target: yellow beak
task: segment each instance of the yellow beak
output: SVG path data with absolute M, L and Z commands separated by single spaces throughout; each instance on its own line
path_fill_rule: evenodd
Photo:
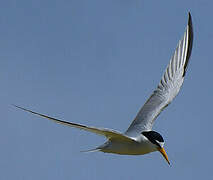
M 160 148 L 158 149 L 160 153 L 161 153 L 168 163 L 170 166 L 170 163 L 168 159 L 168 157 L 166 153 L 164 148 Z

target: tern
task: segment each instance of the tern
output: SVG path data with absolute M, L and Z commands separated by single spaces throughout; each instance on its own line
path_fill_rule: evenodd
M 168 65 L 157 87 L 148 99 L 140 110 L 131 124 L 127 130 L 123 133 L 110 129 L 93 127 L 65 121 L 32 111 L 28 109 L 15 105 L 14 106 L 18 108 L 23 110 L 53 121 L 57 123 L 77 128 L 101 135 L 106 137 L 107 141 L 103 144 L 89 151 L 100 151 L 106 153 L 111 153 L 123 155 L 141 155 L 156 151 L 158 151 L 162 154 L 166 161 L 170 164 L 169 160 L 164 148 L 164 139 L 158 132 L 151 130 L 155 120 L 164 108 L 165 108 L 169 105 L 179 92 L 180 89 L 183 83 L 189 60 L 191 55 L 193 40 L 193 32 L 192 21 L 190 13 L 188 15 L 188 23 L 186 29 L 182 38 L 178 43 L 173 56 L 172 56 Z

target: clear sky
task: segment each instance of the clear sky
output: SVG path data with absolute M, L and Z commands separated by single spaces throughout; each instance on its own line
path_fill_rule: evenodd
M 36 180 L 41 179 L 62 180 L 79 179 L 77 180 L 146 179 L 152 180 L 161 179 L 167 180 L 194 179 L 212 179 L 212 154 L 213 150 L 212 135 L 213 120 L 211 114 L 212 110 L 213 74 L 212 46 L 213 38 L 213 0 L 166 0 L 162 1 L 146 0 L 23 0 L 6 0 L 1 2 L 0 11 L 0 100 L 1 125 L 0 130 L 0 180 Z M 112 128 L 122 132 L 126 130 L 140 108 L 157 85 L 166 66 L 186 28 L 188 11 L 191 12 L 194 28 L 194 44 L 190 61 L 184 84 L 179 94 L 169 107 L 164 110 L 156 121 L 154 129 L 163 135 L 165 142 L 165 147 L 172 166 L 168 165 L 159 152 L 156 152 L 142 156 L 122 156 L 98 152 L 94 153 L 83 153 L 79 151 L 90 149 L 105 142 L 104 138 L 87 132 L 59 125 L 15 108 L 10 104 L 16 104 L 51 116 L 78 123 L 100 127 Z

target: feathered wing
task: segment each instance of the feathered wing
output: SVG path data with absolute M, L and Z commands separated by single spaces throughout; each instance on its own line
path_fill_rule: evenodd
M 151 130 L 153 125 L 154 121 L 163 109 L 168 106 L 178 93 L 183 83 L 185 74 L 191 53 L 193 40 L 193 30 L 191 16 L 189 12 L 188 24 L 185 32 L 183 38 L 179 42 L 176 49 L 174 54 L 169 63 L 156 90 L 152 94 L 138 113 L 136 117 L 127 130 L 125 134 L 131 137 L 135 137 L 143 131 L 146 130 Z
M 43 114 L 38 113 L 16 105 L 13 105 L 16 107 L 23 110 L 39 116 L 45 118 L 46 118 L 55 122 L 61 124 L 68 126 L 77 128 L 94 133 L 100 135 L 105 136 L 107 139 L 117 141 L 134 141 L 134 140 L 119 132 L 114 130 L 103 128 L 101 128 L 91 127 L 79 124 L 68 122 L 51 117 Z

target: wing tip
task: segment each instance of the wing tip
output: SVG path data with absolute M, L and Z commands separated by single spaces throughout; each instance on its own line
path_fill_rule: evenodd
M 10 104 L 13 106 L 19 109 L 26 111 L 31 112 L 31 111 L 27 109 L 17 105 L 13 104 Z
M 189 10 L 188 14 L 188 18 L 191 22 L 191 12 Z
M 188 38 L 188 44 L 189 42 L 187 53 L 186 60 L 184 68 L 183 77 L 184 77 L 186 72 L 189 60 L 191 55 L 193 42 L 193 27 L 191 14 L 192 13 L 188 12 L 188 24 L 187 29 L 189 37 Z
M 190 12 L 188 12 L 188 24 L 189 30 L 192 34 L 193 28 L 192 21 L 192 17 Z

